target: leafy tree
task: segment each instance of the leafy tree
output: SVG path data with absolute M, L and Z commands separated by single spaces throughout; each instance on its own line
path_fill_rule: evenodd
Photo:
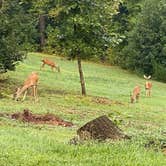
M 110 52 L 110 62 L 113 63 L 122 65 L 123 63 L 123 58 L 121 57 L 122 55 L 121 53 L 123 48 L 127 45 L 128 45 L 128 32 L 132 31 L 133 27 L 135 27 L 137 21 L 137 17 L 139 13 L 140 14 L 142 7 L 142 0 L 123 0 L 119 5 L 119 12 L 117 15 L 113 16 L 113 19 L 111 28 L 113 32 L 115 32 L 121 36 L 121 42 L 117 45 L 116 46 L 111 48 L 112 52 L 111 54 Z
M 18 0 L 8 1 L 10 0 L 4 0 L 6 1 L 1 1 L 1 5 L 0 14 L 0 33 L 1 37 L 0 44 L 0 72 L 5 72 L 8 70 L 14 70 L 16 65 L 18 61 L 22 60 L 25 56 L 25 51 L 23 54 L 23 51 L 28 50 L 32 50 L 32 47 L 36 46 L 35 45 L 35 38 L 36 34 L 35 25 L 33 20 L 28 10 L 30 6 L 23 6 L 23 4 Z
M 60 0 L 56 7 L 56 9 L 51 11 L 50 14 L 52 18 L 52 22 L 54 22 L 54 29 L 52 29 L 54 33 L 54 38 L 58 46 L 69 58 L 73 59 L 77 59 L 79 72 L 82 91 L 82 95 L 86 95 L 85 83 L 82 69 L 82 65 L 81 63 L 82 59 L 90 59 L 91 57 L 98 56 L 106 52 L 111 43 L 116 42 L 116 39 L 112 35 L 109 27 L 113 16 L 117 12 L 117 8 L 120 1 L 108 0 L 74 0 L 76 1 L 71 0 L 65 1 L 67 0 Z
M 7 14 L 7 11 L 9 7 L 7 5 L 9 4 L 5 3 L 2 3 L 4 1 L 1 1 L 1 6 L 0 13 L 1 14 L 0 19 L 0 34 L 1 38 L 0 43 L 0 72 L 5 72 L 8 70 L 14 70 L 15 65 L 17 61 L 22 59 L 22 57 L 19 53 L 17 46 L 17 44 L 15 38 L 16 37 L 13 31 L 13 27 L 12 22 L 9 18 L 9 14 Z
M 163 70 L 166 66 L 166 47 L 165 42 L 166 44 L 166 37 L 165 39 L 166 33 L 166 1 L 164 0 L 159 1 L 155 0 L 147 0 L 144 5 L 144 6 L 140 15 L 137 19 L 138 21 L 136 25 L 132 31 L 128 34 L 128 44 L 123 50 L 123 62 L 124 67 L 143 73 L 149 74 L 158 73 L 155 76 L 159 75 L 158 71 L 155 70 L 159 69 L 163 74 Z M 160 79 L 161 79 L 161 75 L 160 74 Z
M 37 1 L 32 1 L 32 6 L 30 10 L 31 14 L 32 12 L 33 14 L 36 18 L 36 23 L 38 24 L 37 28 L 39 33 L 39 42 L 40 46 L 39 49 L 40 51 L 44 51 L 44 48 L 46 44 L 47 40 L 47 36 L 46 33 L 47 35 L 46 29 L 48 22 L 48 14 L 53 8 L 54 10 L 57 3 L 57 1 L 53 0 L 39 0 Z M 29 1 L 27 0 L 20 0 L 25 4 L 29 3 Z

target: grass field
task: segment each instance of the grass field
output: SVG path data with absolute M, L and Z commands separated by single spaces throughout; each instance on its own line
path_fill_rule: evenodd
M 26 108 L 30 110 L 34 113 L 53 113 L 68 121 L 71 121 L 76 125 L 71 128 L 66 128 L 58 126 L 40 125 L 34 125 L 0 117 L 0 166 L 61 166 L 65 165 L 70 166 L 87 166 L 141 166 L 162 166 L 166 165 L 166 157 L 161 151 L 160 146 L 166 139 L 166 84 L 154 81 L 152 81 L 153 85 L 152 97 L 149 98 L 145 97 L 144 85 L 145 81 L 144 79 L 126 71 L 122 70 L 118 67 L 95 64 L 91 62 L 83 62 L 83 68 L 85 77 L 88 96 L 83 98 L 80 94 L 80 86 L 77 65 L 76 61 L 67 61 L 61 58 L 37 53 L 30 53 L 25 61 L 18 66 L 16 72 L 8 72 L 9 79 L 0 82 L 1 87 L 0 92 L 2 98 L 0 100 L 0 112 L 14 112 L 21 111 Z M 72 137 L 76 135 L 76 130 L 83 124 L 101 115 L 106 115 L 116 122 L 121 129 L 127 134 L 133 137 L 131 140 L 114 142 L 108 141 L 104 143 L 88 142 L 82 145 L 69 145 L 68 142 Z M 17 86 L 20 86 L 31 71 L 38 71 L 40 78 L 38 89 L 39 93 L 39 103 L 34 103 L 32 98 L 28 97 L 24 102 L 18 101 L 18 102 L 11 100 L 11 94 Z M 61 66 L 61 73 L 53 73 L 48 66 L 43 71 L 39 71 L 42 57 L 48 57 L 56 61 Z M 141 95 L 139 103 L 133 104 L 129 104 L 129 95 L 135 85 L 141 85 Z M 108 98 L 112 104 L 103 103 L 96 103 L 96 96 Z M 151 148 L 144 148 L 149 141 L 155 141 Z

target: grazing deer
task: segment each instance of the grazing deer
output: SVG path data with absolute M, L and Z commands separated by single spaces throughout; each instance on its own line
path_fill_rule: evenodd
M 148 81 L 147 82 L 146 80 L 145 85 L 146 96 L 149 96 L 150 98 L 151 95 L 152 83 Z M 148 76 L 148 77 L 144 75 L 144 77 L 147 81 L 148 80 L 152 77 L 150 76 Z
M 135 86 L 133 90 L 133 93 L 130 95 L 131 103 L 138 102 L 140 94 L 140 90 L 141 91 L 139 86 Z
M 56 68 L 59 73 L 60 71 L 60 67 L 59 66 L 55 64 L 56 63 L 50 60 L 45 58 L 46 59 L 43 59 L 41 60 L 43 64 L 41 66 L 40 71 L 43 67 L 44 69 L 45 64 L 51 67 L 52 71 L 55 71 Z
M 17 88 L 16 91 L 13 96 L 14 100 L 15 100 L 17 101 L 21 94 L 24 93 L 22 101 L 23 100 L 25 100 L 27 93 L 27 92 L 29 88 L 33 88 L 33 95 L 35 99 L 36 102 L 37 100 L 37 86 L 39 78 L 38 74 L 36 72 L 32 72 L 30 76 L 29 74 L 29 76 L 25 81 L 22 87 L 21 88 Z

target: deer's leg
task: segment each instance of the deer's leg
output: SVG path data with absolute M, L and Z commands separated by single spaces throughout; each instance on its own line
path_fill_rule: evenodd
M 29 93 L 31 94 L 29 95 L 33 97 L 34 96 L 33 92 L 33 88 L 32 88 Z
M 23 86 L 19 92 L 17 94 L 15 98 L 16 101 L 24 91 L 25 92 L 29 87 L 30 86 Z
M 43 63 L 40 68 L 40 71 L 43 67 L 44 69 L 45 64 L 46 63 Z
M 35 86 L 33 86 L 33 97 L 35 98 L 36 97 Z
M 28 88 L 24 93 L 24 95 L 22 101 L 24 101 L 26 97 L 28 90 Z
M 148 90 L 146 88 L 145 92 L 146 90 L 146 96 L 148 96 Z
M 38 99 L 37 94 L 37 85 L 35 85 L 33 86 L 33 90 L 35 101 L 35 103 Z
M 151 90 L 148 91 L 148 95 L 150 98 L 151 94 Z
M 55 67 L 53 66 L 51 66 L 51 69 L 54 73 L 55 71 Z
M 60 68 L 61 67 L 57 66 L 55 67 L 58 72 L 60 72 Z
M 139 95 L 140 94 L 136 95 L 136 102 L 140 101 L 139 100 Z

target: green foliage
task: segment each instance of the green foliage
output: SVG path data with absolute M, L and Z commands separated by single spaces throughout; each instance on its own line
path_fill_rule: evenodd
M 121 57 L 122 55 L 121 53 L 123 48 L 127 45 L 128 45 L 128 32 L 130 32 L 136 24 L 138 14 L 140 14 L 142 6 L 142 0 L 126 0 L 119 4 L 119 10 L 118 8 L 119 13 L 113 17 L 112 25 L 111 27 L 112 31 L 118 34 L 119 34 L 121 40 L 118 45 L 115 46 L 111 48 L 110 60 L 111 64 L 120 64 L 124 62 L 123 58 Z
M 166 1 L 165 0 L 159 1 L 155 0 L 151 1 L 147 0 L 144 4 L 144 6 L 141 13 L 137 19 L 137 23 L 131 32 L 128 33 L 128 45 L 124 47 L 120 59 L 121 57 L 121 65 L 126 68 L 147 74 L 153 74 L 154 71 L 153 66 L 153 62 L 155 62 L 159 65 L 166 67 L 166 63 L 165 44 L 166 40 L 165 39 L 166 30 L 165 26 L 166 24 L 165 19 L 166 21 L 166 16 L 165 12 L 166 10 L 165 5 Z M 159 70 L 162 71 L 163 73 L 163 70 Z
M 33 13 L 31 13 L 32 6 L 32 2 L 23 3 L 21 0 L 15 0 L 11 2 L 13 3 L 6 1 L 6 3 L 7 9 L 3 12 L 8 15 L 12 28 L 13 34 L 14 32 L 16 42 L 19 48 L 20 49 L 26 51 L 35 51 L 38 45 L 37 44 L 38 33 L 36 29 L 37 24 L 36 20 L 34 17 Z
M 5 72 L 8 70 L 14 70 L 15 68 L 16 63 L 21 60 L 25 57 L 25 53 L 22 51 L 33 50 L 34 47 L 35 49 L 35 41 L 34 39 L 36 35 L 36 32 L 34 26 L 35 25 L 33 20 L 29 14 L 27 12 L 26 8 L 25 8 L 19 4 L 17 0 L 13 0 L 15 1 L 4 1 L 0 13 L 1 11 L 0 22 L 0 32 L 1 36 L 0 45 L 0 72 Z
M 50 13 L 50 17 L 52 17 L 50 20 L 52 26 L 48 26 L 48 39 L 47 44 L 48 46 L 61 48 L 62 51 L 72 58 L 74 58 L 78 55 L 84 59 L 99 55 L 105 53 L 110 44 L 114 41 L 111 33 L 109 27 L 111 21 L 112 15 L 116 13 L 117 6 L 119 1 L 113 2 L 115 1 L 109 1 L 107 0 L 103 1 L 99 0 L 89 1 L 90 0 L 63 1 L 63 0 L 58 3 L 57 7 L 57 11 L 53 10 Z
M 9 68 L 9 70 L 13 70 L 15 66 L 15 62 L 22 59 L 22 56 L 19 54 L 16 41 L 15 38 L 16 37 L 15 34 L 12 33 L 12 23 L 10 22 L 9 15 L 5 14 L 4 9 L 1 9 L 0 24 L 0 32 L 1 36 L 0 45 L 0 72 L 6 72 Z
M 166 82 L 166 67 L 165 67 L 162 65 L 155 62 L 153 62 L 153 70 L 154 74 L 153 72 L 154 78 L 156 78 L 158 80 Z

